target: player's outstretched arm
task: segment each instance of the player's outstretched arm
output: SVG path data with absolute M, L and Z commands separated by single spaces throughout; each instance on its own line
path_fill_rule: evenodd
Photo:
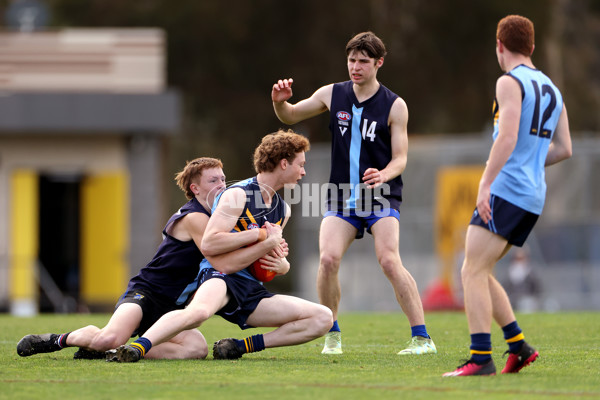
M 292 89 L 293 79 L 289 78 L 280 80 L 273 85 L 271 96 L 275 113 L 280 121 L 286 124 L 291 125 L 320 114 L 328 110 L 331 102 L 332 89 L 333 85 L 324 86 L 319 89 L 310 97 L 292 105 L 288 101 L 292 96 Z

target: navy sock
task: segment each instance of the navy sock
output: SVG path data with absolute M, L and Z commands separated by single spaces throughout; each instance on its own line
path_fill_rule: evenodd
M 504 334 L 504 338 L 507 343 L 509 347 L 509 351 L 512 353 L 516 353 L 520 350 L 522 345 L 524 342 L 524 336 L 521 329 L 518 324 L 516 320 L 502 328 Z
M 341 331 L 339 327 L 338 322 L 339 321 L 335 320 L 332 327 L 329 331 L 330 332 L 339 332 Z
M 478 364 L 483 364 L 491 360 L 492 349 L 491 342 L 491 333 L 477 333 L 475 334 L 471 334 L 471 347 L 470 345 L 471 359 Z
M 426 338 L 430 338 L 430 337 L 427 332 L 426 327 L 425 325 L 418 325 L 411 327 L 411 333 L 413 337 L 416 336 L 421 336 Z
M 141 357 L 144 357 L 147 352 L 151 350 L 152 344 L 148 339 L 143 337 L 139 337 L 139 338 L 129 345 L 139 352 Z
M 57 338 L 56 343 L 61 349 L 66 347 L 70 347 L 66 343 L 68 335 L 72 332 L 68 332 L 61 335 Z
M 234 339 L 237 345 L 240 349 L 246 353 L 249 353 L 261 351 L 265 349 L 264 339 L 262 334 L 258 334 L 249 337 L 242 340 Z

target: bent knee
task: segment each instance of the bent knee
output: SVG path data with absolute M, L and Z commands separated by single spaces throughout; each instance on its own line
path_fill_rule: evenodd
M 324 253 L 320 255 L 320 267 L 323 271 L 328 272 L 338 272 L 341 261 L 341 257 L 333 254 L 328 253 Z
M 187 343 L 186 342 L 185 347 L 187 354 L 185 358 L 194 359 L 203 359 L 207 357 L 208 353 L 208 346 L 206 341 L 191 341 Z
M 314 321 L 314 325 L 317 331 L 316 333 L 319 337 L 325 334 L 330 330 L 333 325 L 333 314 L 331 310 L 327 307 L 322 305 L 319 305 L 315 314 Z
M 490 274 L 488 271 L 473 263 L 469 262 L 465 262 L 461 269 L 461 276 L 462 280 L 472 278 L 485 277 Z
M 97 351 L 105 351 L 119 347 L 121 345 L 126 343 L 127 338 L 123 339 L 119 337 L 116 333 L 108 332 L 101 332 L 93 339 L 91 345 L 90 343 L 90 348 Z
M 401 261 L 399 254 L 395 252 L 388 251 L 383 254 L 378 255 L 378 261 L 380 265 L 384 270 L 389 269 L 393 269 L 404 268 Z
M 407 273 L 407 272 L 401 261 L 399 257 L 395 257 L 383 257 L 378 260 L 381 268 L 385 275 L 390 279 L 396 278 L 403 275 Z
M 183 337 L 178 337 L 181 341 L 186 353 L 183 358 L 194 359 L 203 359 L 207 357 L 208 353 L 208 345 L 204 337 L 201 332 L 195 329 L 183 332 Z
M 207 310 L 199 307 L 195 308 L 191 308 L 189 307 L 185 309 L 186 317 L 186 329 L 193 329 L 198 327 L 211 316 Z
M 203 359 L 207 357 L 208 353 L 208 347 L 205 341 L 203 344 L 198 344 L 194 350 L 192 354 L 192 358 L 197 359 Z

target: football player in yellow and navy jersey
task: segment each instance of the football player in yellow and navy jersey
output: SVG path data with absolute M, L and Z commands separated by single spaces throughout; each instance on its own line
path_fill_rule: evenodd
M 183 170 L 176 175 L 177 184 L 184 192 L 189 200 L 169 219 L 163 231 L 163 239 L 153 259 L 130 280 L 126 291 L 116 304 L 114 315 L 103 329 L 91 325 L 65 334 L 26 335 L 19 343 L 17 347 L 18 354 L 23 356 L 60 350 L 65 347 L 80 346 L 79 350 L 74 354 L 74 358 L 105 358 L 105 351 L 115 348 L 126 343 L 130 337 L 141 335 L 164 314 L 170 311 L 185 308 L 199 283 L 199 264 L 205 258 L 199 248 L 210 214 L 210 210 L 216 195 L 225 188 L 225 177 L 220 160 L 204 157 L 188 162 Z M 154 347 L 145 357 L 151 358 L 205 358 L 208 352 L 207 344 L 202 334 L 196 329 L 184 331 L 170 339 L 168 344 Z
M 149 329 L 144 336 L 130 346 L 121 346 L 117 351 L 118 361 L 136 361 L 140 359 L 140 353 L 162 343 L 182 331 L 196 328 L 213 315 L 217 314 L 244 329 L 254 327 L 278 327 L 269 333 L 250 336 L 242 340 L 230 338 L 220 340 L 213 345 L 213 357 L 217 359 L 236 359 L 249 352 L 256 352 L 272 347 L 286 346 L 304 343 L 324 335 L 332 325 L 332 313 L 327 307 L 295 297 L 270 293 L 249 271 L 248 267 L 259 258 L 264 268 L 280 274 L 288 273 L 290 266 L 286 259 L 287 246 L 282 236 L 282 230 L 290 216 L 290 208 L 276 192 L 285 185 L 296 184 L 304 176 L 305 153 L 310 148 L 307 138 L 290 131 L 279 131 L 264 137 L 254 153 L 254 164 L 257 175 L 227 188 L 219 197 L 204 235 L 201 249 L 207 258 L 201 264 L 200 285 L 191 302 L 184 310 L 177 310 L 166 314 Z M 135 346 L 144 347 L 141 352 Z
M 383 41 L 371 32 L 363 32 L 352 38 L 346 45 L 347 63 L 350 80 L 321 87 L 310 97 L 292 105 L 288 101 L 292 96 L 293 79 L 282 79 L 273 85 L 271 95 L 275 112 L 280 121 L 287 124 L 294 124 L 329 110 L 332 142 L 332 156 L 330 178 L 330 188 L 327 199 L 328 209 L 322 221 L 319 234 L 320 262 L 317 279 L 317 289 L 321 303 L 333 310 L 334 324 L 325 339 L 323 354 L 342 354 L 341 333 L 337 318 L 341 292 L 338 274 L 342 257 L 353 241 L 363 237 L 365 229 L 373 236 L 377 258 L 382 269 L 392 285 L 397 299 L 410 324 L 412 337 L 408 347 L 397 353 L 401 355 L 432 354 L 437 350 L 426 329 L 423 308 L 416 283 L 402 263 L 399 252 L 399 225 L 403 183 L 401 176 L 407 161 L 407 133 L 408 111 L 404 100 L 377 81 L 377 72 L 384 62 L 386 51 Z
M 546 195 L 545 167 L 571 157 L 572 149 L 566 108 L 560 92 L 550 79 L 533 65 L 531 58 L 534 48 L 534 26 L 530 20 L 521 16 L 509 15 L 498 22 L 496 37 L 496 52 L 499 65 L 505 73 L 497 80 L 494 107 L 494 119 L 493 144 L 479 186 L 476 208 L 467 231 L 465 247 L 465 258 L 461 272 L 464 292 L 465 307 L 471 336 L 470 359 L 453 371 L 443 374 L 448 377 L 479 375 L 496 375 L 496 369 L 492 359 L 491 330 L 492 318 L 502 329 L 509 355 L 502 373 L 516 373 L 536 359 L 540 353 L 525 341 L 522 331 L 517 322 L 507 294 L 493 274 L 493 268 L 512 246 L 522 246 L 542 211 Z
M 261 190 L 261 183 L 258 182 L 258 177 L 256 176 L 236 183 L 228 187 L 225 192 L 236 189 L 241 189 L 246 195 L 243 205 L 243 209 L 232 231 L 233 232 L 240 232 L 260 228 L 264 226 L 268 223 L 282 226 L 287 220 L 289 213 L 289 207 L 277 192 L 273 192 L 270 204 L 266 204 L 263 198 Z M 235 273 L 249 279 L 259 282 L 258 281 L 246 268 Z M 211 264 L 207 260 L 200 265 L 201 270 L 212 268 Z M 214 210 L 219 203 L 221 196 L 219 194 L 213 207 Z

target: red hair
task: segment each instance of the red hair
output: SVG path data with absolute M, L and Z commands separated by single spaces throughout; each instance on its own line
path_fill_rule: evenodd
M 534 25 L 528 18 L 517 15 L 509 15 L 499 21 L 497 28 L 496 38 L 510 51 L 522 54 L 526 56 L 531 56 L 534 46 Z
M 200 157 L 202 158 L 197 158 L 191 161 L 187 161 L 184 169 L 176 174 L 175 179 L 177 184 L 184 192 L 187 198 L 190 199 L 194 198 L 194 194 L 191 189 L 190 186 L 193 181 L 200 178 L 204 169 L 217 168 L 223 168 L 222 160 L 208 157 Z

